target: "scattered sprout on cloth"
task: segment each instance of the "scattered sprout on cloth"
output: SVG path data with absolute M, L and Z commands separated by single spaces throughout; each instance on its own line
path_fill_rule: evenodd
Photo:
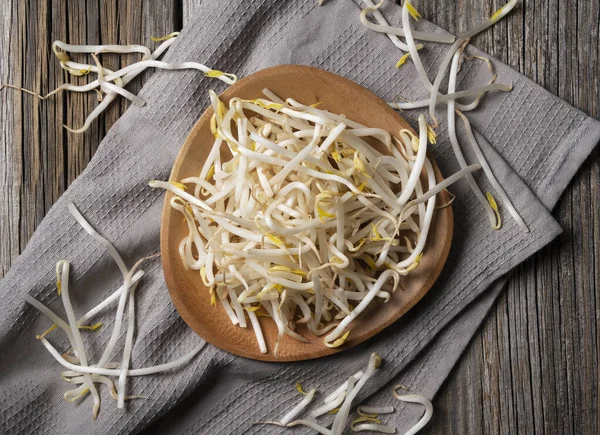
M 292 420 L 306 410 L 317 393 L 313 388 L 306 394 L 297 383 L 297 390 L 306 396 L 279 420 L 270 420 L 260 421 L 253 424 L 271 424 L 285 427 L 306 426 L 323 435 L 341 435 L 348 427 L 354 432 L 367 431 L 390 434 L 396 433 L 396 428 L 386 424 L 381 420 L 381 415 L 391 414 L 395 411 L 393 406 L 378 407 L 359 405 L 356 409 L 357 416 L 351 420 L 348 426 L 348 421 L 354 400 L 375 372 L 382 362 L 381 358 L 378 354 L 372 353 L 366 368 L 353 375 L 325 398 L 322 405 L 310 412 L 311 419 L 317 419 L 326 415 L 335 415 L 334 421 L 327 423 L 304 419 Z M 426 409 L 422 418 L 404 434 L 414 435 L 423 428 L 431 418 L 433 411 L 432 403 L 423 396 L 418 394 L 400 395 L 397 389 L 406 387 L 397 384 L 392 391 L 393 396 L 400 401 L 423 404 Z
M 398 392 L 399 389 L 407 389 L 402 385 L 397 385 L 393 388 L 392 393 L 397 400 L 405 402 L 422 404 L 425 408 L 425 412 L 419 421 L 410 429 L 403 435 L 414 435 L 424 427 L 430 420 L 433 414 L 433 406 L 430 400 L 422 395 L 418 394 L 400 395 Z
M 448 119 L 448 129 L 453 151 L 461 168 L 464 169 L 467 165 L 461 150 L 456 132 L 455 110 L 462 119 L 469 143 L 474 151 L 477 159 L 481 165 L 487 178 L 506 209 L 523 231 L 528 231 L 528 227 L 508 197 L 489 166 L 475 138 L 465 113 L 477 108 L 486 93 L 495 91 L 508 92 L 512 90 L 512 85 L 494 83 L 496 75 L 489 59 L 483 58 L 493 75 L 489 85 L 456 92 L 456 82 L 461 58 L 471 59 L 463 55 L 464 49 L 470 38 L 491 26 L 507 15 L 517 5 L 517 0 L 512 0 L 503 6 L 484 22 L 456 38 L 449 41 L 423 38 L 422 33 L 411 29 L 410 17 L 418 21 L 421 16 L 409 1 L 405 1 L 402 8 L 402 28 L 390 26 L 378 10 L 385 0 L 375 5 L 369 0 L 362 0 L 366 7 L 362 10 L 360 20 L 368 28 L 374 31 L 387 34 L 399 49 L 407 53 L 402 56 L 396 65 L 399 69 L 408 59 L 412 60 L 420 80 L 430 94 L 429 99 L 413 102 L 391 102 L 389 106 L 402 110 L 413 110 L 427 107 L 432 121 L 430 128 L 435 129 L 440 124 L 436 115 L 436 106 L 441 103 L 447 105 Z M 415 43 L 415 39 L 438 42 L 453 43 L 443 59 L 433 82 L 429 79 L 418 53 L 422 45 Z M 473 177 L 469 175 L 467 181 L 471 189 L 485 210 L 493 229 L 500 229 L 502 220 L 496 201 L 490 192 L 483 194 L 477 185 Z M 447 95 L 440 94 L 440 87 L 450 65 L 450 71 Z M 462 104 L 457 101 L 467 97 L 475 97 L 471 104 Z M 371 12 L 378 22 L 377 25 L 369 21 L 367 17 Z M 398 36 L 403 36 L 407 42 L 401 42 Z
M 90 392 L 94 399 L 92 418 L 96 419 L 100 409 L 100 397 L 96 384 L 102 384 L 106 386 L 111 397 L 115 399 L 119 408 L 123 407 L 124 401 L 142 397 L 125 394 L 126 377 L 147 375 L 167 371 L 188 363 L 203 348 L 204 342 L 178 359 L 171 362 L 151 367 L 130 369 L 135 321 L 135 290 L 144 272 L 136 270 L 143 262 L 157 257 L 157 254 L 142 258 L 128 269 L 114 246 L 97 232 L 85 219 L 71 202 L 68 207 L 71 214 L 88 234 L 107 250 L 123 274 L 123 286 L 78 319 L 71 304 L 69 282 L 70 263 L 61 259 L 56 266 L 57 290 L 61 298 L 67 319 L 67 323 L 49 308 L 30 295 L 25 295 L 25 300 L 55 323 L 47 331 L 36 337 L 48 350 L 55 359 L 67 369 L 60 376 L 67 382 L 81 385 L 75 389 L 65 392 L 64 399 L 70 402 L 76 401 Z M 87 321 L 112 305 L 118 302 L 115 321 L 111 337 L 99 361 L 95 364 L 89 363 L 80 330 L 96 330 L 103 324 L 85 325 Z M 64 331 L 68 339 L 74 356 L 69 355 L 69 351 L 62 354 L 45 338 L 58 327 Z M 123 325 L 123 316 L 126 304 L 128 308 L 128 318 L 125 341 L 121 363 L 109 361 L 114 357 L 116 345 Z M 118 384 L 116 389 L 111 377 L 118 377 Z
M 458 178 L 480 168 L 478 164 L 437 184 L 433 167 L 427 156 L 428 139 L 434 140 L 422 115 L 419 119 L 419 135 L 403 129 L 394 138 L 385 130 L 364 126 L 343 116 L 289 99 L 284 100 L 265 89 L 266 99 L 246 100 L 231 98 L 228 108 L 213 91 L 209 96 L 214 112 L 210 124 L 214 142 L 198 175 L 174 182 L 151 180 L 150 185 L 173 193 L 169 204 L 182 215 L 189 232 L 179 245 L 179 254 L 185 267 L 196 271 L 210 293 L 213 304 L 220 304 L 234 324 L 246 328 L 250 319 L 260 352 L 265 353 L 269 350 L 256 316 L 270 316 L 279 330 L 273 350 L 275 355 L 284 334 L 300 341 L 306 341 L 297 328 L 303 324 L 312 335 L 324 337 L 324 346 L 336 347 L 342 346 L 351 332 L 350 323 L 376 299 L 385 303 L 397 289 L 401 275 L 406 275 L 419 266 L 436 206 L 436 195 Z M 377 142 L 373 147 L 366 139 Z

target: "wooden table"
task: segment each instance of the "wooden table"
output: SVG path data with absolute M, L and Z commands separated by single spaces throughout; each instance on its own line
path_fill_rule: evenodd
M 462 434 L 467 433 L 548 433 L 555 434 L 596 433 L 600 432 L 599 364 L 600 352 L 600 156 L 597 148 L 576 176 L 553 213 L 565 230 L 562 236 L 515 271 L 506 290 L 434 402 L 435 414 L 428 433 Z M 35 98 L 5 89 L 0 96 L 0 276 L 7 272 L 50 207 L 89 161 L 105 133 L 128 106 L 122 102 L 114 105 L 83 135 L 68 134 L 60 125 L 80 125 L 96 103 L 94 94 L 64 94 L 51 105 L 39 103 Z M 51 54 L 51 41 L 58 39 L 75 43 L 148 43 L 149 36 L 161 36 L 183 26 L 201 0 L 108 0 L 104 1 L 78 0 L 5 0 L 0 8 L 0 82 L 16 84 L 45 94 L 64 81 L 64 74 Z M 523 0 L 515 13 L 473 41 L 475 45 L 495 56 L 593 117 L 600 118 L 600 0 Z M 456 34 L 499 8 L 503 0 L 459 0 L 455 2 L 415 0 L 415 4 L 425 17 Z M 108 57 L 107 68 L 119 67 L 118 59 Z M 147 76 L 131 85 L 137 92 Z

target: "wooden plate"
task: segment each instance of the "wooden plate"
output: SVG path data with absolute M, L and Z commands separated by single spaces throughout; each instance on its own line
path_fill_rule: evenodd
M 302 343 L 285 336 L 280 345 L 277 357 L 273 354 L 277 331 L 274 321 L 259 317 L 269 352 L 261 355 L 251 326 L 245 329 L 233 325 L 220 305 L 211 308 L 209 290 L 203 285 L 198 272 L 185 269 L 178 253 L 179 242 L 187 235 L 187 227 L 179 213 L 171 208 L 169 202 L 172 194 L 166 193 L 161 226 L 161 251 L 165 278 L 173 303 L 184 320 L 199 336 L 217 347 L 240 356 L 265 361 L 292 361 L 316 358 L 336 353 L 367 340 L 397 320 L 420 300 L 432 286 L 439 275 L 447 258 L 453 233 L 453 217 L 451 207 L 436 210 L 433 222 L 420 266 L 401 280 L 401 287 L 387 303 L 376 300 L 349 326 L 352 330 L 344 346 L 333 349 L 325 347 L 321 337 L 313 337 L 306 331 L 298 331 L 310 339 L 310 343 Z M 319 108 L 346 115 L 350 119 L 368 126 L 384 129 L 396 137 L 400 128 L 410 128 L 402 117 L 376 96 L 356 83 L 329 72 L 312 67 L 297 65 L 280 65 L 260 71 L 241 80 L 226 90 L 221 97 L 225 104 L 233 97 L 252 99 L 263 97 L 261 90 L 267 87 L 283 98 L 291 97 L 304 104 L 322 103 Z M 191 176 L 197 176 L 214 141 L 208 125 L 213 112 L 210 107 L 195 125 L 179 153 L 170 177 L 171 182 Z M 439 203 L 446 203 L 449 199 L 445 192 L 439 196 Z M 442 176 L 434 164 L 438 181 Z

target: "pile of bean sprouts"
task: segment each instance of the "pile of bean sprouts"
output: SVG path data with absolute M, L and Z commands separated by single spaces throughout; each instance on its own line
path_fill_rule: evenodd
M 175 32 L 160 38 L 150 38 L 155 42 L 162 42 L 153 52 L 149 47 L 138 45 L 72 45 L 56 40 L 52 45 L 52 50 L 59 61 L 62 69 L 72 76 L 86 76 L 93 72 L 98 78 L 85 85 L 78 86 L 66 83 L 44 96 L 32 91 L 8 84 L 3 84 L 0 88 L 13 88 L 37 96 L 40 100 L 44 100 L 63 91 L 80 92 L 95 91 L 98 95 L 99 104 L 87 117 L 82 127 L 76 129 L 64 126 L 68 130 L 73 133 L 84 133 L 94 121 L 119 95 L 131 101 L 134 105 L 143 106 L 145 101 L 124 88 L 135 78 L 149 68 L 154 68 L 170 70 L 184 70 L 189 69 L 201 71 L 205 76 L 218 79 L 230 85 L 237 81 L 237 76 L 210 68 L 198 62 L 169 63 L 157 60 L 176 40 L 180 32 Z M 138 53 L 143 56 L 141 60 L 114 72 L 102 66 L 97 56 L 104 53 L 114 53 L 121 54 Z M 74 62 L 67 53 L 90 54 L 94 60 L 94 64 Z
M 305 392 L 300 383 L 296 383 L 297 391 L 304 396 L 302 400 L 278 420 L 269 420 L 257 422 L 254 424 L 271 424 L 285 427 L 306 426 L 323 435 L 341 435 L 344 431 L 354 400 L 372 376 L 381 363 L 381 358 L 378 354 L 373 353 L 365 370 L 360 370 L 326 396 L 320 406 L 312 410 L 309 415 L 313 420 L 301 419 L 295 420 L 312 402 L 317 392 L 315 388 Z M 350 428 L 353 432 L 368 431 L 390 434 L 396 433 L 395 427 L 384 424 L 380 418 L 381 415 L 394 413 L 394 406 L 374 407 L 361 405 L 356 408 L 358 416 L 351 421 Z M 421 394 L 398 394 L 400 389 L 407 389 L 402 385 L 396 385 L 392 390 L 392 395 L 399 401 L 422 404 L 425 408 L 425 412 L 419 421 L 404 434 L 413 435 L 422 429 L 431 419 L 433 412 L 432 402 Z M 321 424 L 314 420 L 332 414 L 336 416 L 331 424 Z
M 31 295 L 25 295 L 25 300 L 51 320 L 53 324 L 45 333 L 36 336 L 58 362 L 67 369 L 60 374 L 64 380 L 80 387 L 65 392 L 64 397 L 66 401 L 73 402 L 83 397 L 90 392 L 94 401 L 92 413 L 93 420 L 97 418 L 100 408 L 100 395 L 95 384 L 104 384 L 108 389 L 110 396 L 116 400 L 118 408 L 123 408 L 125 400 L 142 397 L 125 395 L 126 376 L 141 376 L 168 371 L 188 363 L 202 348 L 204 343 L 178 359 L 167 363 L 149 367 L 130 369 L 134 333 L 135 317 L 135 290 L 144 274 L 143 270 L 137 270 L 141 263 L 157 256 L 144 257 L 128 269 L 123 260 L 112 244 L 95 231 L 71 202 L 68 207 L 71 214 L 87 233 L 98 243 L 105 248 L 121 271 L 123 276 L 123 285 L 112 294 L 78 319 L 71 304 L 69 279 L 70 273 L 70 263 L 61 259 L 56 266 L 56 284 L 58 293 L 61 297 L 67 321 L 54 312 Z M 97 363 L 92 364 L 88 357 L 80 330 L 97 330 L 103 323 L 88 325 L 89 320 L 117 303 L 113 329 L 108 343 Z M 61 354 L 46 338 L 56 328 L 61 328 L 66 335 L 70 344 L 72 355 L 67 351 Z M 123 327 L 123 319 L 126 306 L 128 310 L 125 341 L 120 363 L 111 361 L 116 355 L 116 345 Z M 112 378 L 117 378 L 117 389 Z
M 402 10 L 402 28 L 390 26 L 378 9 L 382 6 L 385 0 L 381 0 L 376 6 L 371 0 L 362 0 L 367 5 L 360 14 L 361 22 L 369 29 L 387 35 L 398 49 L 405 53 L 396 66 L 401 67 L 408 59 L 412 60 L 420 80 L 430 94 L 428 99 L 414 102 L 394 102 L 389 104 L 393 107 L 402 110 L 413 110 L 428 107 L 433 130 L 439 125 L 436 110 L 438 104 L 447 104 L 447 113 L 448 131 L 453 151 L 461 168 L 466 168 L 467 164 L 460 147 L 456 132 L 456 113 L 463 122 L 469 144 L 473 150 L 487 178 L 506 209 L 523 231 L 528 231 L 528 227 L 495 177 L 476 140 L 468 119 L 465 113 L 477 108 L 485 94 L 492 91 L 509 92 L 513 86 L 494 83 L 496 79 L 491 62 L 485 58 L 479 58 L 486 62 L 493 75 L 489 85 L 457 92 L 456 85 L 460 62 L 463 57 L 468 59 L 463 53 L 466 45 L 472 37 L 496 23 L 508 14 L 517 5 L 517 0 L 512 0 L 497 11 L 486 21 L 456 38 L 443 35 L 435 35 L 411 30 L 410 15 L 416 20 L 422 17 L 409 1 L 405 1 Z M 424 45 L 415 43 L 415 40 L 452 44 L 442 61 L 434 80 L 430 80 L 421 61 L 418 52 Z M 467 181 L 474 194 L 486 211 L 492 228 L 499 229 L 502 223 L 497 203 L 489 191 L 484 195 L 477 185 L 472 175 L 466 175 Z M 440 94 L 440 88 L 450 65 L 450 71 L 447 95 Z M 471 96 L 475 98 L 468 104 L 462 104 L 457 101 Z M 377 23 L 368 20 L 371 13 Z M 398 37 L 405 37 L 405 42 L 401 41 Z
M 186 268 L 196 270 L 212 297 L 212 304 L 220 303 L 233 323 L 245 328 L 251 323 L 261 352 L 267 353 L 267 346 L 257 316 L 271 316 L 278 328 L 278 337 L 273 350 L 275 355 L 284 334 L 302 342 L 308 340 L 296 330 L 302 324 L 311 335 L 324 336 L 324 344 L 329 347 L 342 346 L 350 331 L 347 327 L 375 298 L 386 302 L 398 288 L 399 278 L 419 266 L 436 206 L 436 194 L 464 175 L 479 169 L 480 165 L 470 166 L 437 184 L 432 164 L 427 157 L 428 131 L 424 116 L 419 117 L 419 136 L 407 129 L 399 131 L 397 139 L 382 129 L 370 128 L 339 115 L 289 99 L 285 101 L 265 88 L 266 99 L 246 100 L 232 97 L 227 108 L 213 91 L 209 96 L 214 112 L 211 122 L 214 143 L 198 175 L 175 182 L 152 181 L 149 185 L 172 191 L 171 206 L 182 214 L 189 232 L 180 244 L 179 253 Z

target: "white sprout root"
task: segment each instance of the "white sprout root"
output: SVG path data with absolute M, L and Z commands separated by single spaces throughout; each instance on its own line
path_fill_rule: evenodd
M 25 300 L 52 321 L 53 325 L 44 333 L 36 336 L 56 360 L 67 369 L 60 375 L 65 381 L 75 384 L 81 384 L 78 388 L 65 392 L 65 400 L 72 402 L 84 397 L 90 391 L 94 400 L 92 416 L 96 420 L 100 407 L 100 398 L 95 384 L 102 384 L 106 386 L 111 397 L 117 401 L 119 407 L 123 407 L 124 401 L 142 397 L 125 394 L 125 382 L 127 376 L 143 376 L 173 370 L 186 364 L 204 347 L 203 343 L 176 360 L 155 366 L 133 369 L 129 368 L 133 344 L 135 317 L 134 303 L 135 289 L 144 273 L 136 270 L 143 261 L 157 257 L 157 254 L 140 259 L 131 269 L 127 268 L 121 257 L 112 244 L 98 233 L 85 219 L 71 202 L 68 207 L 74 218 L 91 237 L 104 247 L 115 261 L 122 273 L 124 282 L 120 288 L 77 320 L 70 300 L 69 283 L 69 263 L 62 259 L 56 266 L 57 288 L 64 307 L 68 322 L 30 295 L 25 295 Z M 118 301 L 118 305 L 112 335 L 98 363 L 94 364 L 89 363 L 80 330 L 97 330 L 103 323 L 88 326 L 84 324 L 91 318 L 97 315 Z M 62 354 L 45 338 L 58 327 L 65 332 L 75 357 L 67 353 Z M 109 362 L 110 358 L 113 356 L 123 323 L 123 315 L 126 303 L 130 304 L 126 336 L 121 363 Z M 114 381 L 108 377 L 118 377 L 118 384 L 116 390 Z
M 329 347 L 340 347 L 348 336 L 350 323 L 376 299 L 387 302 L 398 287 L 400 278 L 419 266 L 436 204 L 436 196 L 446 184 L 436 184 L 432 163 L 426 158 L 428 131 L 424 117 L 420 118 L 419 137 L 406 129 L 393 138 L 384 130 L 366 127 L 339 115 L 289 99 L 285 102 L 268 90 L 264 90 L 271 99 L 244 100 L 232 97 L 227 108 L 212 91 L 210 97 L 214 113 L 211 123 L 214 143 L 198 175 L 175 182 L 151 181 L 150 186 L 165 189 L 173 193 L 170 205 L 182 214 L 189 233 L 180 243 L 179 253 L 185 268 L 198 271 L 199 277 L 209 290 L 212 304 L 220 303 L 233 323 L 247 328 L 247 313 L 261 352 L 268 352 L 257 316 L 271 317 L 279 329 L 274 349 L 275 356 L 284 334 L 301 341 L 306 340 L 296 329 L 305 324 L 307 332 L 318 336 L 325 335 L 324 344 Z M 401 233 L 415 248 L 410 250 L 399 242 Z M 457 174 L 447 184 L 463 175 Z M 373 146 L 366 139 L 379 143 Z

